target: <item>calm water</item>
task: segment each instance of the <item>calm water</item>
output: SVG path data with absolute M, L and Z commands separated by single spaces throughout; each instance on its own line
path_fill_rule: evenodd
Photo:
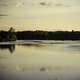
M 9 42 L 0 43 L 0 80 L 80 80 L 80 41 L 18 41 L 14 42 L 11 43 Z

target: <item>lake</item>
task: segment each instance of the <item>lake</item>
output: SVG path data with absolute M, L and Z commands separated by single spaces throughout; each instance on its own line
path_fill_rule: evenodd
M 39 41 L 35 40 L 26 40 L 28 41 L 24 41 L 8 42 L 0 42 L 0 80 L 80 80 L 80 41 L 48 41 L 43 40 Z

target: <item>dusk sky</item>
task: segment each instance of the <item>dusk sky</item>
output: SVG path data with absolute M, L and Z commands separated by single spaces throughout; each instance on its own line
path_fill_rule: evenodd
M 7 30 L 10 28 L 8 27 L 13 27 L 17 30 L 80 30 L 80 0 L 0 0 L 0 30 Z

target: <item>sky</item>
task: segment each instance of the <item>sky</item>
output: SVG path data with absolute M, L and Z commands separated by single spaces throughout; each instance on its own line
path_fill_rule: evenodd
M 7 30 L 11 27 L 15 28 L 15 30 L 45 30 L 49 31 L 60 30 L 80 30 L 80 0 L 0 0 L 0 30 Z

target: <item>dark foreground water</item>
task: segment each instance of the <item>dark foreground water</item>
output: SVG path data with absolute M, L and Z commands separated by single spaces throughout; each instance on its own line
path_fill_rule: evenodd
M 14 42 L 8 42 L 0 43 L 0 80 L 80 80 L 80 41 L 18 41 Z

